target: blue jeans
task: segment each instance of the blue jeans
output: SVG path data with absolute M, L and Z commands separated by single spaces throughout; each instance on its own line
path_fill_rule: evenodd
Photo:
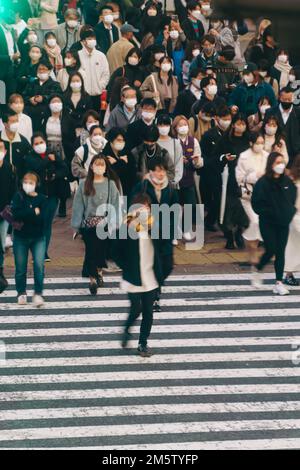
M 5 242 L 8 230 L 9 225 L 7 221 L 1 220 L 0 223 L 0 268 L 3 268 L 4 264 L 5 244 Z
M 42 295 L 43 291 L 44 277 L 44 265 L 46 244 L 46 240 L 44 236 L 39 238 L 23 238 L 19 236 L 14 231 L 13 247 L 15 263 L 15 276 L 16 288 L 18 295 L 26 294 L 27 281 L 27 277 L 28 255 L 30 250 L 33 258 L 34 276 L 34 290 L 35 294 Z
M 48 199 L 47 210 L 47 214 L 45 231 L 46 241 L 46 246 L 45 255 L 48 251 L 52 233 L 52 228 L 53 220 L 56 214 L 58 207 L 59 200 L 57 197 L 51 196 Z

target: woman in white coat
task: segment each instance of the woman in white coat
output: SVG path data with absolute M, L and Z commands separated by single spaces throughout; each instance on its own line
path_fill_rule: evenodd
M 236 179 L 242 193 L 241 200 L 243 207 L 249 219 L 249 227 L 244 231 L 243 236 L 246 242 L 246 245 L 249 251 L 250 263 L 253 265 L 258 262 L 258 255 L 257 250 L 259 242 L 262 240 L 259 228 L 259 218 L 252 208 L 251 203 L 251 199 L 254 185 L 265 172 L 267 162 L 268 154 L 264 149 L 264 136 L 260 133 L 252 133 L 250 136 L 250 148 L 241 154 L 240 155 L 236 169 Z
M 290 230 L 288 242 L 286 249 L 285 256 L 285 272 L 286 270 L 285 284 L 292 286 L 299 286 L 299 281 L 295 278 L 293 273 L 300 270 L 300 202 L 300 153 L 294 160 L 293 165 L 291 169 L 290 177 L 294 182 L 297 188 L 297 198 L 296 205 L 297 211 L 292 222 L 290 226 Z

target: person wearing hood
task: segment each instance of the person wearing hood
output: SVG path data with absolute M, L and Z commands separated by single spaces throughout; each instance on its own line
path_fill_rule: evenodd
M 116 127 L 122 128 L 126 131 L 129 125 L 134 122 L 139 118 L 138 114 L 137 101 L 136 90 L 128 86 L 122 87 L 121 96 L 121 102 L 114 108 L 110 114 L 108 122 L 106 129 L 108 131 L 113 128 Z
M 104 136 L 101 128 L 98 124 L 90 128 L 88 137 L 85 144 L 80 147 L 76 150 L 75 155 L 72 161 L 71 166 L 73 177 L 81 179 L 86 178 L 93 157 L 97 155 L 102 152 L 107 142 Z

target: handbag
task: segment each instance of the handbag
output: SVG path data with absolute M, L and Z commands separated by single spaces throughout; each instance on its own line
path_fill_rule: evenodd
M 18 230 L 19 231 L 23 228 L 24 224 L 24 223 L 20 221 L 16 221 L 13 216 L 12 211 L 12 206 L 7 204 L 0 214 L 1 218 L 7 222 L 12 226 L 14 230 Z
M 252 185 L 245 182 L 244 184 L 240 185 L 240 189 L 241 199 L 245 200 L 249 200 L 250 201 L 252 197 L 253 190 L 253 186 Z

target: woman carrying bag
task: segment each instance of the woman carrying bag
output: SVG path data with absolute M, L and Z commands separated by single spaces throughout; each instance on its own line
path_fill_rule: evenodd
M 71 225 L 75 231 L 74 240 L 79 232 L 81 232 L 85 245 L 85 257 L 82 275 L 90 278 L 90 282 L 89 287 L 91 295 L 96 295 L 98 288 L 103 286 L 103 280 L 102 269 L 107 266 L 106 262 L 108 249 L 108 237 L 101 237 L 99 231 L 101 228 L 107 232 L 107 229 L 118 223 L 120 207 L 120 184 L 118 178 L 112 170 L 108 159 L 102 155 L 95 155 L 91 161 L 86 179 L 82 179 L 79 184 L 79 187 L 74 197 L 72 219 Z M 99 216 L 100 205 L 103 210 Z M 111 206 L 103 208 L 104 205 Z

